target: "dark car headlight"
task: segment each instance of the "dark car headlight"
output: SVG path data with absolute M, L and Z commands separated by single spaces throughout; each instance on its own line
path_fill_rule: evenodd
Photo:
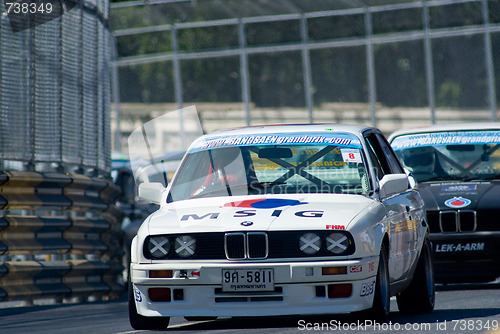
M 168 256 L 170 252 L 171 248 L 171 244 L 169 239 L 165 236 L 151 236 L 153 237 L 148 238 L 146 248 L 152 258 L 160 259 Z
M 321 238 L 318 234 L 310 232 L 309 233 L 305 233 L 300 236 L 299 239 L 298 244 L 299 242 L 299 248 L 304 254 L 309 255 L 313 255 L 317 253 L 321 248 Z
M 179 236 L 175 238 L 174 246 L 175 252 L 178 256 L 182 258 L 186 258 L 190 257 L 194 255 L 196 251 L 196 239 L 190 236 Z

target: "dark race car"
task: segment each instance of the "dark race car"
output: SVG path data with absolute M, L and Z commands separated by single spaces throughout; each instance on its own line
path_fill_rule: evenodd
M 464 282 L 486 282 L 495 280 L 500 274 L 500 124 L 495 123 L 459 124 L 400 130 L 391 135 L 389 141 L 398 156 L 417 181 L 420 192 L 424 199 L 430 228 L 433 250 L 436 281 L 441 283 Z

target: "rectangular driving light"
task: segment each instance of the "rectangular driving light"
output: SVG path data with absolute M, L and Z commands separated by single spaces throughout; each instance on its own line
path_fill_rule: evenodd
M 340 275 L 347 274 L 347 267 L 345 266 L 341 266 L 343 267 L 322 267 L 322 275 Z
M 173 270 L 150 270 L 149 273 L 149 278 L 172 278 L 173 276 Z

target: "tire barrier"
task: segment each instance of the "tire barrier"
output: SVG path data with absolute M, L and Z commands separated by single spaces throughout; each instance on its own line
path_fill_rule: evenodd
M 38 299 L 52 298 L 57 301 L 72 300 L 83 300 L 91 298 L 113 299 L 121 295 L 125 289 L 122 274 L 123 270 L 122 261 L 123 252 L 121 224 L 122 212 L 114 203 L 121 191 L 110 179 L 96 178 L 75 174 L 48 173 L 9 171 L 0 174 L 0 302 L 20 300 L 31 302 Z

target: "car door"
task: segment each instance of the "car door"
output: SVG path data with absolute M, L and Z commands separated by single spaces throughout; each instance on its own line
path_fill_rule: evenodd
M 415 260 L 418 244 L 416 220 L 415 212 L 418 208 L 418 201 L 415 200 L 413 190 L 409 189 L 408 191 L 403 193 L 389 196 L 380 199 L 386 209 L 390 244 L 389 249 L 389 270 L 391 282 L 396 282 L 405 279 L 409 274 L 412 264 Z M 376 174 L 380 181 L 384 175 L 391 174 L 396 174 L 405 173 L 397 158 L 382 134 L 377 132 L 371 132 L 366 135 L 366 140 L 370 149 L 375 168 L 379 169 Z

